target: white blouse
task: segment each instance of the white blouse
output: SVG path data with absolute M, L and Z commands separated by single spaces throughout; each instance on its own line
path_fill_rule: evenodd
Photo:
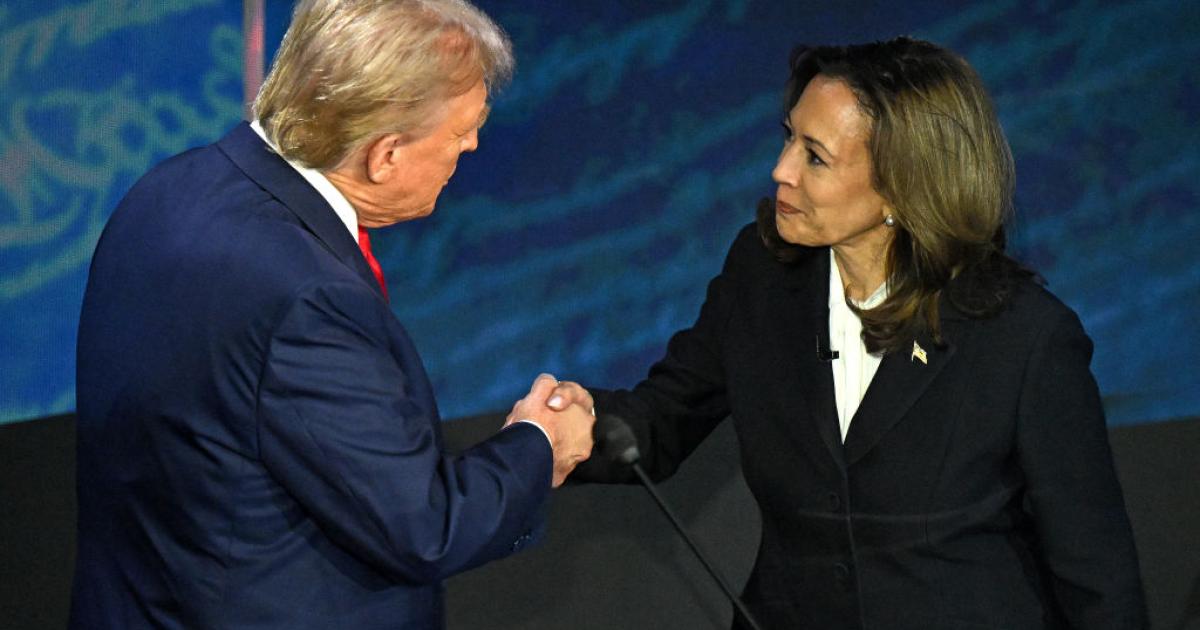
M 862 338 L 862 322 L 846 303 L 845 292 L 836 259 L 831 248 L 830 253 L 829 321 L 830 349 L 838 353 L 838 358 L 832 362 L 836 402 L 842 439 L 844 443 L 851 422 L 879 366 L 882 357 L 868 352 Z M 864 302 L 853 301 L 858 309 L 870 309 L 882 303 L 887 298 L 887 283 L 883 282 Z

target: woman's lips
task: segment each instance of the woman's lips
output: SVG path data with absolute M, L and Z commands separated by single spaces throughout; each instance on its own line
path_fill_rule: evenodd
M 777 212 L 788 215 L 797 214 L 801 212 L 800 210 L 795 207 L 788 204 L 787 203 L 777 199 L 776 202 L 776 208 Z

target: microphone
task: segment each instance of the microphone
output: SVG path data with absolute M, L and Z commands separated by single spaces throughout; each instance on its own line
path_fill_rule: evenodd
M 637 466 L 640 459 L 640 454 L 635 437 L 629 425 L 620 417 L 610 414 L 600 413 L 597 417 L 593 431 L 598 446 L 602 446 L 605 453 L 618 463 L 624 466 Z
M 659 493 L 656 487 L 639 463 L 640 457 L 636 439 L 629 425 L 620 417 L 609 414 L 600 414 L 596 421 L 594 432 L 605 443 L 605 449 L 617 463 L 631 467 L 635 474 L 710 576 L 717 582 L 735 608 L 735 615 L 739 614 L 751 630 L 763 630 L 737 595 L 719 574 L 686 531 L 681 522 Z
M 822 346 L 822 342 L 820 334 L 816 334 L 815 337 L 815 342 L 818 359 L 824 362 L 830 362 L 833 360 L 838 359 L 840 355 L 839 351 L 829 349 Z

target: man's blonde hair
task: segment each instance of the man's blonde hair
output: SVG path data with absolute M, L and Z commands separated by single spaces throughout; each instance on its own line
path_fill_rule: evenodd
M 510 78 L 514 62 L 510 43 L 504 32 L 481 11 L 464 0 L 300 0 L 269 74 L 255 101 L 253 109 L 266 134 L 285 158 L 322 171 L 334 168 L 352 152 L 383 134 L 413 132 L 435 115 L 437 106 L 449 98 L 464 93 L 482 79 L 491 89 Z

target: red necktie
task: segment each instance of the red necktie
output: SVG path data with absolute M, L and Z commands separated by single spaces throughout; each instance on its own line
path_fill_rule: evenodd
M 358 228 L 358 245 L 367 263 L 374 275 L 381 289 L 386 301 L 388 298 L 388 294 L 386 282 L 381 266 L 371 251 L 369 235 L 367 229 L 360 225 Z

